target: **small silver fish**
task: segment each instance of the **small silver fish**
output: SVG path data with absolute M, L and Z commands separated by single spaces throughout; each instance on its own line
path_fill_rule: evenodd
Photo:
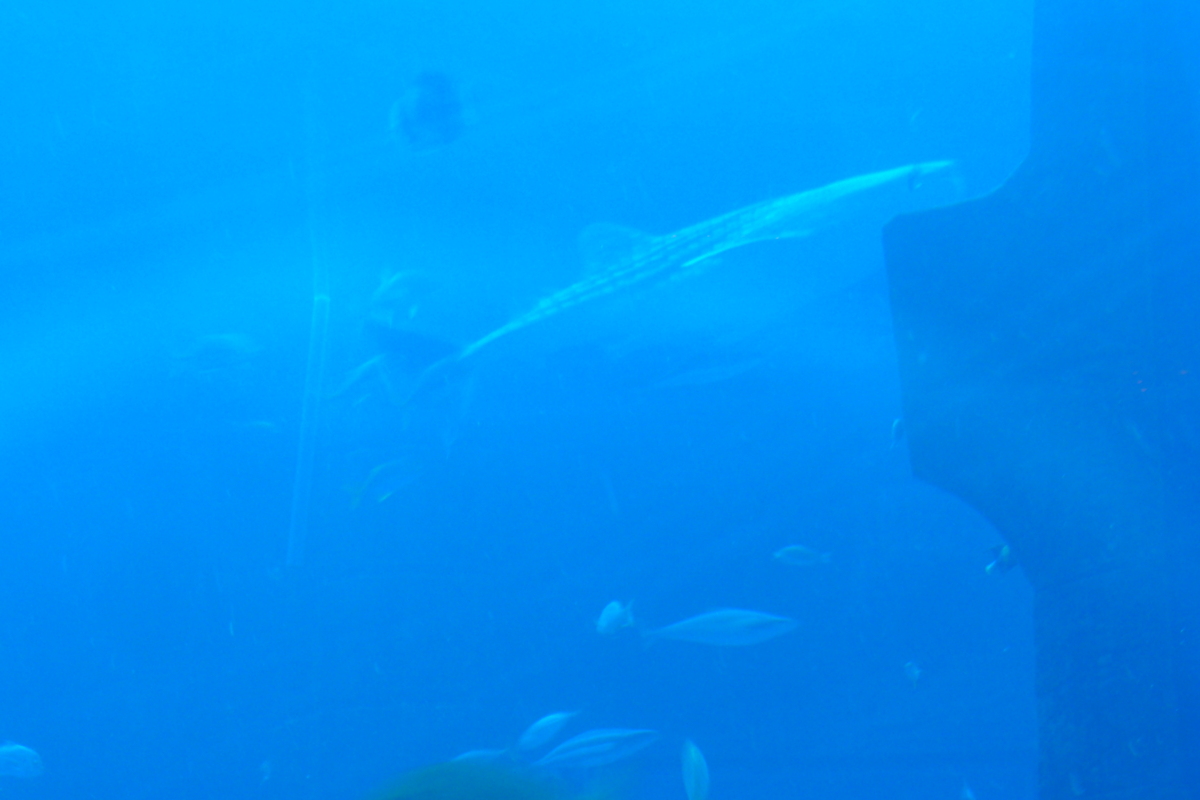
M 832 557 L 831 553 L 818 551 L 803 545 L 796 544 L 783 547 L 773 554 L 773 558 L 778 562 L 792 566 L 811 566 L 831 563 Z
M 991 552 L 993 556 L 993 561 L 986 565 L 985 570 L 986 573 L 993 576 L 1005 574 L 1014 568 L 1017 564 L 1016 557 L 1009 546 L 1006 544 L 992 547 Z
M 5 741 L 0 747 L 0 776 L 6 776 L 22 778 L 31 778 L 39 776 L 44 773 L 44 767 L 41 759 L 37 752 L 30 748 L 11 741 Z
M 353 489 L 353 507 L 359 507 L 366 497 L 378 503 L 383 503 L 398 491 L 416 482 L 421 476 L 421 464 L 414 459 L 401 458 L 382 463 L 371 469 L 366 479 L 360 486 Z
M 721 609 L 692 617 L 645 634 L 649 639 L 662 638 L 719 646 L 742 646 L 760 643 L 792 631 L 798 626 L 796 620 L 761 612 L 736 609 Z
M 534 766 L 565 768 L 590 768 L 610 764 L 628 757 L 653 743 L 659 736 L 657 731 L 646 729 L 593 729 L 580 734 L 562 743 L 536 762 Z
M 709 772 L 704 756 L 696 745 L 689 739 L 684 744 L 682 756 L 682 768 L 685 790 L 688 800 L 707 800 L 709 788 Z
M 524 731 L 517 743 L 518 749 L 527 751 L 537 749 L 558 735 L 565 723 L 579 712 L 555 712 L 547 715 L 537 720 Z
M 626 627 L 632 627 L 634 623 L 632 612 L 632 602 L 623 605 L 620 601 L 613 600 L 605 606 L 596 622 L 596 627 L 598 634 L 611 635 Z

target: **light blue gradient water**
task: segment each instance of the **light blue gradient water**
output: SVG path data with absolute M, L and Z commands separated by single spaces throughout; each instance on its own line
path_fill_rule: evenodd
M 901 403 L 877 230 L 850 221 L 826 235 L 732 252 L 703 277 L 586 309 L 500 343 L 463 374 L 404 405 L 404 355 L 369 328 L 384 310 L 397 328 L 462 346 L 581 277 L 578 232 L 598 221 L 664 234 L 751 203 L 905 163 L 955 158 L 965 196 L 998 186 L 1025 154 L 1031 2 L 446 2 L 100 4 L 12 0 L 0 14 L 0 366 L 0 735 L 40 752 L 43 776 L 0 779 L 5 798 L 358 798 L 396 774 L 477 748 L 506 748 L 542 714 L 579 710 L 563 735 L 601 727 L 656 728 L 662 739 L 615 768 L 625 797 L 684 798 L 679 749 L 691 738 L 709 763 L 713 798 L 960 798 L 965 782 L 980 800 L 1032 797 L 1035 762 L 1031 594 L 1020 573 L 985 575 L 997 534 L 963 503 L 910 477 L 904 439 L 892 434 Z M 794 617 L 797 631 L 747 648 L 641 641 L 635 628 L 600 636 L 595 619 L 616 598 L 650 628 L 725 606 Z M 286 566 L 312 316 L 314 257 L 328 270 L 330 319 L 302 563 Z M 462 103 L 462 134 L 418 147 L 393 123 L 420 73 L 448 75 Z M 848 287 L 814 289 L 799 277 L 811 264 L 859 268 L 867 277 Z M 829 564 L 793 568 L 770 557 L 789 543 L 832 554 Z M 371 299 L 385 277 L 410 270 L 414 288 L 385 309 Z M 387 353 L 388 370 L 355 368 Z

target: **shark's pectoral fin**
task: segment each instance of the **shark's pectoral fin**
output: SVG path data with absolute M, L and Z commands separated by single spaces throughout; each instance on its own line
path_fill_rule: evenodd
M 653 241 L 653 237 L 635 229 L 608 223 L 596 223 L 588 226 L 581 231 L 578 240 L 586 275 L 601 274 L 627 262 L 637 254 L 648 249 Z

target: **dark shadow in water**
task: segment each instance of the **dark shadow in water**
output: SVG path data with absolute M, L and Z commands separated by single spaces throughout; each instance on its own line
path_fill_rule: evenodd
M 464 126 L 462 104 L 454 81 L 446 74 L 428 70 L 420 74 L 414 79 L 402 97 L 392 107 L 389 122 L 393 135 L 400 136 L 415 149 L 422 150 L 442 146 L 453 142 L 461 136 Z
M 526 771 L 504 765 L 467 760 L 456 760 L 418 769 L 403 776 L 390 786 L 372 795 L 370 800 L 485 800 L 564 800 L 571 796 L 566 790 L 552 782 L 540 778 Z

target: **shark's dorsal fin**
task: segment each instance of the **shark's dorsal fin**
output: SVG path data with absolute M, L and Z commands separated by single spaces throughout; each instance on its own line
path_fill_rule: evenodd
M 581 231 L 578 241 L 584 264 L 585 275 L 593 275 L 603 273 L 626 262 L 637 253 L 645 251 L 649 247 L 654 237 L 634 229 L 609 223 L 597 223 L 588 226 Z

